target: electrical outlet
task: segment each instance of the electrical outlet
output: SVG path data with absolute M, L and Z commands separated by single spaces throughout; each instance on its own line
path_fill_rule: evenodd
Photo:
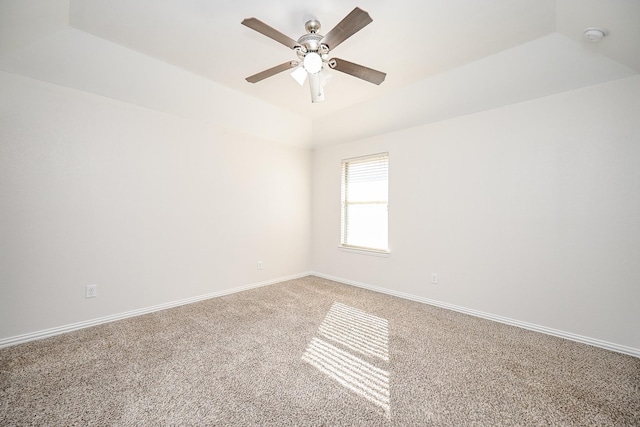
M 257 264 L 257 268 L 258 270 L 262 270 L 263 268 L 263 263 L 262 261 L 258 261 Z
M 436 273 L 431 273 L 431 283 L 433 284 L 437 284 L 438 282 L 438 274 Z
M 93 284 L 95 285 L 87 285 L 86 288 L 86 298 L 90 298 L 97 297 L 97 285 Z

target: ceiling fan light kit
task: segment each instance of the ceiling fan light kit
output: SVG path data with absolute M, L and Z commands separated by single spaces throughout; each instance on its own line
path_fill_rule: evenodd
M 384 81 L 386 74 L 382 72 L 337 58 L 329 58 L 330 51 L 370 23 L 372 19 L 366 11 L 357 7 L 324 36 L 318 33 L 321 27 L 320 22 L 314 19 L 307 21 L 305 27 L 307 34 L 303 35 L 296 41 L 255 18 L 243 19 L 242 24 L 286 46 L 295 51 L 299 61 L 291 61 L 278 65 L 246 78 L 248 82 L 255 83 L 291 68 L 296 68 L 290 75 L 302 86 L 308 75 L 312 103 L 324 101 L 324 87 L 330 76 L 325 70 L 325 65 L 330 68 L 378 85 Z

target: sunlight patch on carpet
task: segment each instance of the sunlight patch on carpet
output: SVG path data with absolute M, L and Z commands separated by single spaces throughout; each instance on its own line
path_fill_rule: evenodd
M 331 307 L 324 320 L 318 330 L 321 335 L 363 355 L 378 357 L 388 362 L 388 321 L 355 308 L 336 302 Z
M 351 391 L 363 397 L 383 410 L 386 417 L 390 418 L 390 401 L 389 372 L 362 358 L 352 353 L 357 353 L 377 363 L 384 363 L 389 361 L 388 342 L 389 329 L 387 320 L 341 303 L 335 302 L 332 306 L 318 329 L 318 334 L 335 344 L 330 343 L 318 337 L 313 338 L 302 357 L 303 361 L 310 364 L 321 372 Z

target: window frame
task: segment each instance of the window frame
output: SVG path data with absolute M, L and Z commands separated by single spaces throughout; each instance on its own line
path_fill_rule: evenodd
M 390 157 L 388 151 L 379 153 L 343 159 L 341 162 L 341 202 L 340 241 L 339 248 L 345 252 L 360 253 L 371 255 L 387 257 L 390 253 L 389 242 L 389 161 Z M 386 204 L 386 248 L 371 247 L 349 244 L 345 242 L 346 233 L 348 229 L 348 207 L 356 204 L 361 205 Z M 385 172 L 386 176 L 386 200 L 373 200 L 365 202 L 360 201 L 351 203 L 347 200 L 348 192 L 348 168 L 349 164 L 356 163 L 362 164 L 369 160 L 372 162 L 378 162 L 383 159 L 386 164 Z

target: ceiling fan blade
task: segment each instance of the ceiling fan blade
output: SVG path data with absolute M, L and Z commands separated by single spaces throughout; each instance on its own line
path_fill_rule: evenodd
M 331 49 L 335 49 L 340 44 L 347 39 L 373 21 L 367 12 L 357 7 L 351 12 L 331 30 L 324 36 L 320 43 L 327 45 Z
M 290 38 L 279 31 L 273 28 L 268 25 L 257 19 L 252 17 L 244 19 L 241 23 L 246 26 L 276 41 L 292 49 L 299 45 L 297 41 Z
M 297 61 L 289 61 L 284 63 L 268 69 L 253 75 L 246 78 L 247 81 L 251 83 L 255 83 L 272 76 L 281 72 L 297 66 L 300 63 Z
M 333 58 L 329 63 L 331 68 L 378 85 L 379 85 L 385 80 L 386 74 L 382 72 L 360 65 L 344 60 L 337 58 Z

